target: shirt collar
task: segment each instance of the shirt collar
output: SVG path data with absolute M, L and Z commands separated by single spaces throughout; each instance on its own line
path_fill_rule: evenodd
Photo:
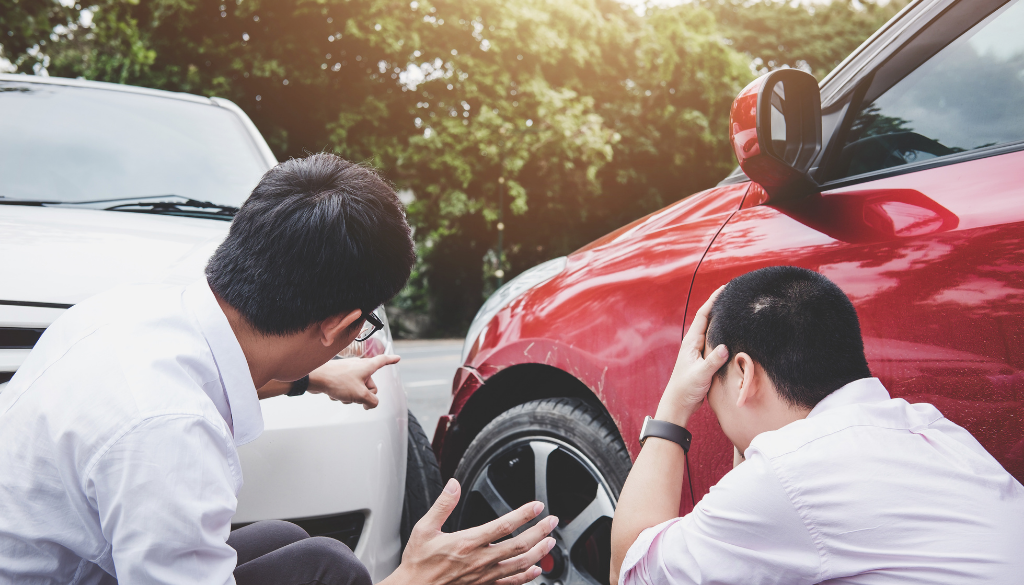
M 205 278 L 185 288 L 184 301 L 196 318 L 212 353 L 228 403 L 232 420 L 228 421 L 232 429 L 236 446 L 240 446 L 257 438 L 263 432 L 264 424 L 258 397 L 245 356 L 229 323 Z
M 891 399 L 888 392 L 876 377 L 858 379 L 845 385 L 827 396 L 814 407 L 807 416 L 809 418 L 831 409 L 854 404 L 879 402 Z

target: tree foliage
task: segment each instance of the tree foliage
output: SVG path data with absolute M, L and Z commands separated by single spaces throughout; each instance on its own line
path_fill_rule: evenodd
M 702 5 L 714 13 L 724 34 L 737 49 L 748 54 L 752 60 L 752 67 L 758 74 L 786 66 L 805 69 L 821 80 L 859 45 L 907 4 L 910 0 L 834 0 L 828 3 L 795 2 L 783 0 L 699 0 Z
M 398 305 L 429 315 L 432 334 L 458 334 L 499 280 L 497 270 L 511 276 L 543 260 L 569 252 L 616 227 L 717 182 L 734 163 L 727 141 L 727 112 L 736 93 L 753 75 L 749 54 L 766 66 L 805 61 L 819 74 L 873 32 L 884 10 L 872 3 L 859 10 L 846 2 L 809 10 L 778 3 L 746 5 L 734 0 L 712 0 L 666 8 L 649 7 L 643 15 L 615 0 L 100 0 L 97 5 L 67 7 L 47 0 L 0 0 L 19 7 L 0 21 L 10 31 L 18 21 L 17 43 L 5 42 L 4 53 L 22 72 L 45 66 L 49 73 L 225 97 L 245 109 L 280 158 L 326 149 L 376 166 L 400 188 L 416 194 L 408 209 L 420 246 L 421 262 Z M 793 21 L 769 42 L 757 29 Z M 503 227 L 504 246 L 498 254 L 499 227 Z
M 16 68 L 24 71 L 33 72 L 32 66 L 41 60 L 40 53 L 45 50 L 48 41 L 61 38 L 54 31 L 70 31 L 69 26 L 75 26 L 80 16 L 80 9 L 73 6 L 66 6 L 53 0 L 0 0 L 0 59 L 6 59 Z

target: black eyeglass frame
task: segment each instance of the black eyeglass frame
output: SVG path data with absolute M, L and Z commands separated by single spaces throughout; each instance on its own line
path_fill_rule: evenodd
M 364 311 L 363 314 L 365 321 L 370 323 L 373 327 L 371 331 L 364 335 L 356 337 L 354 341 L 359 342 L 365 341 L 384 328 L 384 323 L 375 315 L 373 311 Z

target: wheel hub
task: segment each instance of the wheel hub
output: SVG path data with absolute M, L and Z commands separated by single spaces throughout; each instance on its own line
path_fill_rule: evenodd
M 565 565 L 564 556 L 557 543 L 553 549 L 540 561 L 539 565 L 542 570 L 542 576 L 551 578 L 562 577 L 565 570 Z
M 545 513 L 516 532 L 520 533 L 550 514 L 559 516 L 559 525 L 552 533 L 557 545 L 538 563 L 543 572 L 533 583 L 537 585 L 602 585 L 607 583 L 608 571 L 610 525 L 616 503 L 602 475 L 594 463 L 574 447 L 554 437 L 540 436 L 520 438 L 495 451 L 466 483 L 470 486 L 459 522 L 461 528 L 475 526 L 505 514 L 534 499 L 545 504 Z

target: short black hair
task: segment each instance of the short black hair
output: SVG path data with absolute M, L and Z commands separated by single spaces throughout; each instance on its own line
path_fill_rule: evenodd
M 258 332 L 269 335 L 282 335 L 301 331 L 334 315 L 358 309 L 369 312 L 394 297 L 406 283 L 415 261 L 415 250 L 404 209 L 393 189 L 372 170 L 328 153 L 321 153 L 280 163 L 265 174 L 236 215 L 224 242 L 220 245 L 205 268 L 209 285 L 222 299 L 240 312 Z
M 761 269 L 736 277 L 727 284 L 713 304 L 707 338 L 711 348 L 723 343 L 728 347 L 730 362 L 738 352 L 745 352 L 763 368 L 782 398 L 792 405 L 811 408 L 832 392 L 852 381 L 871 376 L 865 355 L 857 314 L 849 298 L 836 284 L 817 272 L 792 266 L 774 266 Z M 727 375 L 728 363 L 716 374 L 722 379 Z

